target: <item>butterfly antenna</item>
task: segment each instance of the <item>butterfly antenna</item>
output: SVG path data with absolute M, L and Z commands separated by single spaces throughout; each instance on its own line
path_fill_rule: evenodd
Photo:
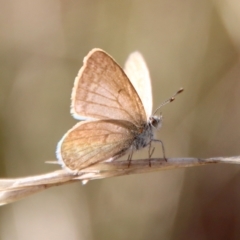
M 184 91 L 183 87 L 182 89 L 181 87 L 172 97 L 166 100 L 157 108 L 153 114 L 154 116 L 156 112 L 163 106 L 169 103 L 170 103 L 175 100 L 176 96 Z

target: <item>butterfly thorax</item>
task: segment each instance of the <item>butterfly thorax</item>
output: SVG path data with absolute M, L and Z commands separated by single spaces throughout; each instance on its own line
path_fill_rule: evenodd
M 136 150 L 138 150 L 147 146 L 148 146 L 153 139 L 155 130 L 159 129 L 161 126 L 162 120 L 162 116 L 151 116 L 146 124 L 143 125 L 139 130 L 140 133 L 136 136 L 134 140 L 133 145 Z

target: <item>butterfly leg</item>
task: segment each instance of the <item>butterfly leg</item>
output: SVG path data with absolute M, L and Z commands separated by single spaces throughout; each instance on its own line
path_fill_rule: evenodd
M 152 139 L 151 141 L 157 142 L 161 143 L 162 149 L 163 157 L 167 163 L 167 158 L 166 158 L 164 145 L 162 141 L 157 139 Z
M 151 158 L 154 152 L 155 148 L 154 146 L 152 149 L 151 143 L 150 141 L 149 146 L 148 152 L 149 156 L 149 167 L 151 167 Z
M 131 150 L 131 152 L 128 156 L 128 161 L 127 159 L 128 163 L 128 169 L 130 167 L 133 154 L 133 150 Z

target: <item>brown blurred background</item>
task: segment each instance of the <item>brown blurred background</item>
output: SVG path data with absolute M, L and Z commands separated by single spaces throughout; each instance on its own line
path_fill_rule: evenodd
M 49 172 L 60 167 L 45 164 L 45 160 L 55 160 L 55 146 L 64 133 L 77 122 L 70 116 L 70 96 L 74 79 L 82 63 L 83 57 L 94 47 L 102 48 L 110 54 L 122 65 L 130 52 L 137 50 L 141 51 L 145 58 L 151 74 L 155 108 L 182 86 L 186 90 L 175 102 L 163 108 L 164 124 L 158 135 L 164 142 L 168 157 L 204 157 L 240 155 L 240 63 L 239 59 L 240 45 L 240 4 L 238 0 L 180 1 L 175 0 L 143 1 L 130 0 L 112 1 L 75 0 L 69 1 L 25 0 L 21 1 L 15 0 L 6 1 L 0 0 L 0 178 L 26 176 Z M 123 239 L 203 240 L 208 239 L 240 239 L 240 165 L 215 165 L 196 168 L 175 170 L 94 181 L 82 186 L 80 182 L 75 184 L 53 188 L 20 201 L 0 208 L 0 240 L 48 240 L 52 239 L 65 240 L 84 239 L 88 240 Z M 147 151 L 142 151 L 141 155 L 135 154 L 135 159 L 147 155 Z M 155 152 L 155 156 L 162 156 L 160 150 Z

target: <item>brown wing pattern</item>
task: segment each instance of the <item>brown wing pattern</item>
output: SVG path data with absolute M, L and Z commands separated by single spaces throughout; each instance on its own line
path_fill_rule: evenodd
M 138 126 L 145 122 L 146 122 L 146 114 L 142 103 L 139 96 L 126 75 L 119 65 L 106 53 L 99 49 L 93 49 L 84 59 L 84 63 L 75 80 L 74 87 L 72 93 L 72 102 L 71 111 L 74 117 L 81 119 L 91 118 L 96 119 L 117 119 L 126 120 L 131 122 Z
M 128 150 L 132 143 L 137 133 L 137 129 L 135 125 L 127 121 L 111 120 L 98 120 L 96 121 L 91 121 L 81 122 L 77 124 L 65 134 L 63 138 L 59 143 L 57 149 L 57 156 L 59 163 L 71 170 L 80 170 L 86 167 L 99 162 L 108 160 L 113 158 L 119 156 L 123 155 Z

